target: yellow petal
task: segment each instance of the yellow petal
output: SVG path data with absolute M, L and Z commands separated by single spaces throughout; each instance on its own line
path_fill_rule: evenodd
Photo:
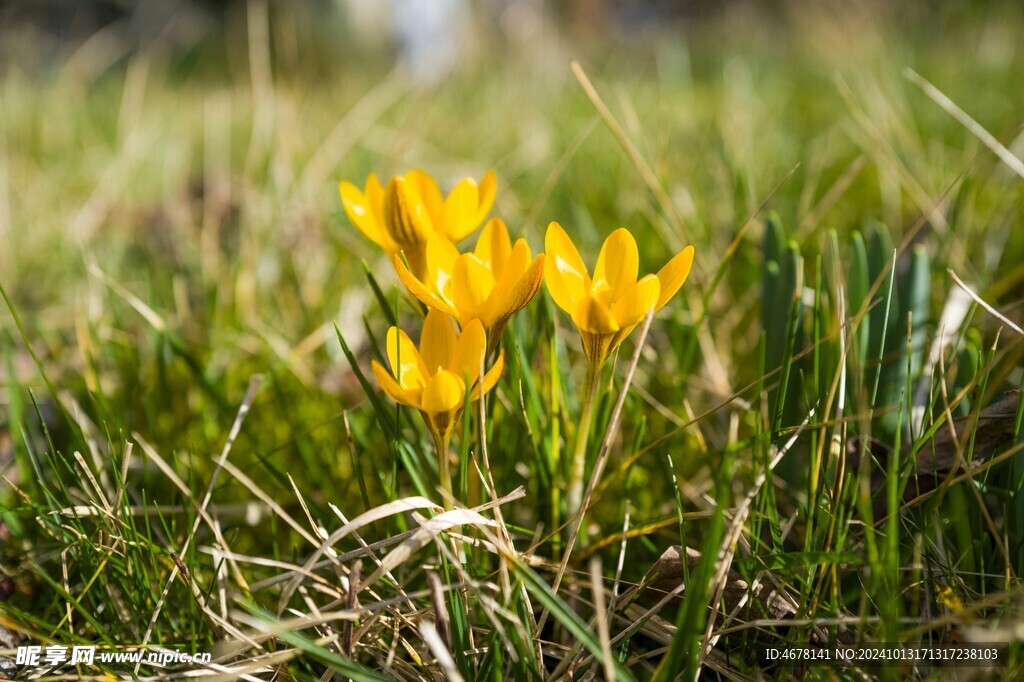
M 445 413 L 456 409 L 464 402 L 466 386 L 460 377 L 446 370 L 442 370 L 430 378 L 423 390 L 421 405 L 421 409 L 429 414 Z
M 402 247 L 425 242 L 434 229 L 432 221 L 418 186 L 413 181 L 401 176 L 390 179 L 384 191 L 383 202 L 383 213 L 385 226 L 392 239 Z
M 481 384 L 476 386 L 472 392 L 471 399 L 477 399 L 482 394 L 486 394 L 492 390 L 501 376 L 504 366 L 504 352 L 502 349 L 493 365 L 486 373 Z
M 479 191 L 475 180 L 467 178 L 459 182 L 452 190 L 444 201 L 439 228 L 454 242 L 460 241 L 474 231 L 479 223 L 476 219 L 477 214 Z
M 399 255 L 393 256 L 393 262 L 400 279 L 410 293 L 427 306 L 454 317 L 458 316 L 457 311 L 443 299 L 432 291 L 420 280 L 411 273 Z
M 421 280 L 429 279 L 429 274 L 427 266 L 426 247 L 425 243 L 414 243 L 399 247 L 399 252 L 404 259 L 408 262 L 408 266 L 413 275 Z
M 498 218 L 494 218 L 486 223 L 479 236 L 474 251 L 475 255 L 490 269 L 496 279 L 500 279 L 506 263 L 512 249 L 512 245 L 508 231 L 503 221 Z
M 672 298 L 686 280 L 691 269 L 694 257 L 694 246 L 687 246 L 669 261 L 657 274 L 660 284 L 660 292 L 656 308 L 660 309 Z
M 460 319 L 469 319 L 478 317 L 483 313 L 485 304 L 495 285 L 494 277 L 482 262 L 473 253 L 466 253 L 459 256 L 456 260 L 449 289 L 452 302 L 460 313 Z
M 474 224 L 477 225 L 482 222 L 492 207 L 496 193 L 496 174 L 492 171 L 488 171 L 482 179 L 479 187 L 477 212 Z
M 387 334 L 387 352 L 393 375 L 403 389 L 408 389 L 422 387 L 428 374 L 417 349 L 406 333 L 396 327 L 391 327 Z
M 482 367 L 486 345 L 486 335 L 482 323 L 478 320 L 474 319 L 467 324 L 458 339 L 456 348 L 447 367 L 452 372 L 466 379 L 467 382 L 472 383 L 479 378 Z
M 383 196 L 384 192 L 383 187 L 375 173 L 370 173 L 367 179 L 365 190 L 365 195 L 368 207 L 376 223 L 380 228 L 381 232 L 386 236 L 387 234 L 383 217 Z
M 602 246 L 594 272 L 594 290 L 606 304 L 611 305 L 625 294 L 627 289 L 637 282 L 639 258 L 636 242 L 630 232 L 624 228 L 620 228 L 611 233 Z
M 626 293 L 612 306 L 612 313 L 620 327 L 627 327 L 635 325 L 646 317 L 647 313 L 654 308 L 658 300 L 660 285 L 658 278 L 654 275 L 647 275 L 627 289 Z
M 431 375 L 448 366 L 452 357 L 455 353 L 458 336 L 450 318 L 442 312 L 431 309 L 426 316 L 420 340 L 420 354 L 427 371 Z
M 577 303 L 585 297 L 590 288 L 591 281 L 584 264 L 571 240 L 559 224 L 553 221 L 548 228 L 545 239 L 545 281 L 553 299 L 558 306 L 571 314 L 577 307 Z
M 529 250 L 524 240 L 517 240 L 516 248 L 513 249 L 513 255 L 501 279 L 496 285 L 488 304 L 487 319 L 495 321 L 519 311 L 528 304 L 536 294 L 540 287 L 544 271 L 545 254 L 539 254 L 531 263 L 529 259 Z M 527 261 L 518 263 L 520 253 Z M 520 242 L 524 248 L 520 250 Z
M 344 180 L 339 183 L 339 193 L 343 203 L 343 207 L 353 222 L 361 222 L 367 218 L 371 217 L 367 207 L 367 201 L 365 195 L 358 187 L 347 181 Z
M 371 368 L 382 390 L 394 401 L 415 408 L 419 408 L 420 400 L 422 389 L 418 388 L 409 390 L 404 389 L 397 383 L 392 375 L 379 363 L 375 360 L 371 360 Z
M 514 286 L 530 265 L 529 248 L 524 239 L 517 239 L 515 246 L 511 248 L 503 266 L 500 270 L 491 270 L 495 278 L 495 285 L 485 306 L 489 313 L 500 313 L 504 306 L 504 301 L 510 294 Z
M 369 239 L 379 246 L 390 252 L 396 250 L 396 245 L 384 229 L 376 213 L 369 197 L 352 184 L 343 180 L 339 185 L 339 193 L 342 199 L 343 207 L 351 222 Z
M 573 320 L 581 331 L 593 334 L 610 334 L 619 330 L 619 325 L 608 307 L 594 296 L 588 295 L 579 303 L 573 315 Z
M 450 303 L 451 299 L 447 291 L 448 285 L 453 273 L 455 263 L 459 256 L 459 252 L 447 237 L 439 232 L 435 232 L 428 240 L 426 245 L 427 279 L 424 283 L 433 288 L 432 290 Z
M 443 201 L 441 192 L 437 184 L 429 174 L 419 169 L 413 169 L 406 173 L 405 177 L 412 182 L 417 189 L 420 197 L 425 207 L 431 218 L 440 218 L 442 211 Z

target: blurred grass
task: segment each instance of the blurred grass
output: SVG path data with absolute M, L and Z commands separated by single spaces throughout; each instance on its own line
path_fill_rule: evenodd
M 414 415 L 401 410 L 393 440 L 368 404 L 336 338 L 335 323 L 365 371 L 388 317 L 366 283 L 365 260 L 389 307 L 415 325 L 416 312 L 398 295 L 388 263 L 346 222 L 336 183 L 424 167 L 445 183 L 495 167 L 500 179 L 495 211 L 538 251 L 549 219 L 568 227 L 591 263 L 606 233 L 628 225 L 640 241 L 641 271 L 653 271 L 684 243 L 697 245 L 697 264 L 678 302 L 655 319 L 588 532 L 607 570 L 616 563 L 625 499 L 636 529 L 623 579 L 634 584 L 670 543 L 716 546 L 728 490 L 738 500 L 805 418 L 810 425 L 755 500 L 744 552 L 775 568 L 808 617 L 861 618 L 857 631 L 892 637 L 938 616 L 931 584 L 949 586 L 963 605 L 1018 588 L 1022 562 L 1019 475 L 997 467 L 978 485 L 957 484 L 897 520 L 898 470 L 887 476 L 886 525 L 871 531 L 870 460 L 857 472 L 840 472 L 835 449 L 853 437 L 925 448 L 943 410 L 942 382 L 964 417 L 1022 383 L 1020 338 L 1008 333 L 978 309 L 945 331 L 954 343 L 931 378 L 921 373 L 955 287 L 945 271 L 950 268 L 1011 319 L 1020 320 L 1023 243 L 1019 179 L 901 74 L 906 66 L 921 74 L 1021 156 L 1020 9 L 1007 5 L 911 10 L 810 8 L 793 3 L 770 15 L 743 10 L 690 27 L 600 37 L 552 32 L 492 49 L 483 27 L 471 54 L 441 86 L 415 85 L 372 53 L 335 47 L 316 28 L 288 54 L 282 28 L 255 10 L 229 18 L 227 42 L 213 34 L 183 55 L 154 48 L 91 73 L 82 59 L 51 71 L 9 64 L 0 83 L 0 279 L 26 326 L 23 337 L 5 314 L 0 343 L 11 456 L 1 461 L 11 485 L 0 493 L 9 534 L 0 566 L 18 585 L 4 618 L 57 641 L 140 642 L 196 511 L 251 375 L 266 378 L 229 459 L 293 517 L 335 527 L 334 504 L 350 519 L 373 506 L 417 492 L 435 500 L 430 448 Z M 499 496 L 525 484 L 528 499 L 502 509 L 519 547 L 558 564 L 564 481 L 583 369 L 575 337 L 543 293 L 505 333 L 510 366 L 486 417 L 492 474 Z M 225 541 L 239 554 L 301 564 L 311 547 L 246 485 L 222 472 L 212 493 Z M 587 568 L 574 561 L 570 604 L 547 593 L 550 567 L 515 566 L 516 581 L 552 614 L 566 636 L 599 648 L 578 610 Z M 677 230 L 570 74 L 569 57 L 580 57 L 597 90 L 666 191 L 682 229 Z M 187 585 L 175 582 L 150 640 L 208 646 L 217 638 Z M 558 663 L 499 659 L 502 637 L 454 591 L 447 607 L 490 636 L 491 654 L 456 657 L 463 676 L 525 676 Z M 167 510 L 114 520 L 51 512 L 96 498 L 74 451 L 78 450 L 107 490 L 124 489 L 123 504 Z M 209 548 L 219 542 L 205 526 L 182 558 L 208 601 L 229 581 Z M 687 620 L 664 665 L 694 666 L 702 627 Z M 631 347 L 628 343 L 599 408 L 594 432 L 604 433 Z M 139 444 L 128 460 L 124 442 L 144 440 L 169 463 L 191 494 L 176 488 Z M 409 564 L 384 593 L 423 588 L 423 568 Z M 318 675 L 334 654 L 323 649 L 291 667 L 295 676 Z M 475 549 L 468 578 L 493 581 L 494 557 Z M 413 527 L 398 515 L 372 525 L 370 543 Z M 388 646 L 382 636 L 355 659 L 377 669 Z M 1011 619 L 1020 607 L 1009 595 L 982 614 Z M 240 590 L 246 607 L 274 610 L 276 598 Z M 908 430 L 923 386 L 928 418 Z M 521 595 L 507 606 L 526 623 L 532 608 Z M 277 573 L 245 562 L 249 583 Z M 48 413 L 49 435 L 39 427 L 34 400 Z M 75 595 L 71 629 L 62 590 Z M 623 653 L 635 675 L 652 671 Z M 707 613 L 690 600 L 680 614 Z M 992 513 L 1007 530 L 990 533 Z M 656 648 L 644 639 L 630 653 Z M 758 213 L 765 199 L 775 218 Z

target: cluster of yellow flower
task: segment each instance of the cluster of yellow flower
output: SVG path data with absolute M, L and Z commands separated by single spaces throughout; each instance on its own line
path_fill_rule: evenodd
M 486 223 L 473 250 L 461 253 L 455 245 L 475 231 L 490 212 L 496 192 L 496 175 L 489 171 L 479 184 L 473 178 L 462 179 L 446 197 L 426 172 L 414 170 L 390 179 L 385 187 L 372 173 L 362 191 L 347 181 L 339 185 L 345 212 L 359 230 L 388 254 L 407 290 L 429 308 L 418 349 L 403 331 L 393 326 L 386 337 L 390 371 L 374 361 L 372 367 L 380 386 L 395 402 L 419 409 L 437 444 L 443 487 L 451 491 L 446 452 L 450 437 L 466 403 L 493 389 L 502 371 L 505 359 L 501 350 L 489 370 L 484 368 L 485 356 L 497 348 L 508 320 L 535 296 L 544 280 L 555 303 L 570 315 L 578 330 L 594 377 L 611 354 L 649 312 L 664 306 L 685 282 L 695 254 L 691 245 L 674 256 L 658 273 L 638 278 L 638 249 L 632 234 L 623 228 L 614 231 L 603 243 L 592 278 L 567 232 L 555 221 L 549 225 L 545 240 L 546 254 L 533 255 L 522 237 L 513 244 L 503 220 L 494 217 Z M 456 321 L 462 333 L 457 333 L 451 320 Z

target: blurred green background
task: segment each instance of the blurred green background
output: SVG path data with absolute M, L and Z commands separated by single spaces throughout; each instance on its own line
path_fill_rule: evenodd
M 362 258 L 385 286 L 395 278 L 381 255 L 347 222 L 337 197 L 336 182 L 424 167 L 446 185 L 494 167 L 501 185 L 494 211 L 539 251 L 546 222 L 556 219 L 571 229 L 592 260 L 603 237 L 618 225 L 630 226 L 641 242 L 642 268 L 651 271 L 686 242 L 698 246 L 690 311 L 738 230 L 766 198 L 810 266 L 835 228 L 845 251 L 850 233 L 885 223 L 896 243 L 923 212 L 939 207 L 916 240 L 935 261 L 934 273 L 950 267 L 984 290 L 993 287 L 1005 312 L 1019 311 L 1024 232 L 1021 228 L 1019 180 L 902 74 L 908 66 L 935 84 L 1010 148 L 1020 151 L 1022 9 L 1018 3 L 654 3 L 574 2 L 438 3 L 445 20 L 421 19 L 401 3 L 4 2 L 0 104 L 0 275 L 54 384 L 73 393 L 100 434 L 138 432 L 169 450 L 202 459 L 218 445 L 251 373 L 271 374 L 255 445 L 281 471 L 301 463 L 318 474 L 317 494 L 354 494 L 356 487 L 336 423 L 341 409 L 359 409 L 363 397 L 333 335 L 334 321 L 366 361 L 368 332 L 381 336 L 386 325 L 365 283 Z M 654 363 L 643 387 L 669 409 L 651 412 L 648 429 L 662 433 L 664 411 L 680 414 L 684 396 L 698 414 L 759 377 L 755 355 L 761 329 L 762 222 L 752 226 L 709 305 L 709 333 L 682 374 Z M 568 62 L 579 59 L 626 132 L 662 182 L 679 220 L 669 221 L 572 76 Z M 6 321 L 4 384 L 42 390 L 41 378 Z M 411 18 L 431 37 L 450 41 L 433 53 L 401 32 Z M 691 314 L 682 309 L 655 334 L 684 338 Z M 940 304 L 953 285 L 936 275 L 932 293 Z M 723 443 L 729 425 L 721 419 L 705 427 Z M 140 298 L 153 315 L 141 315 L 125 294 Z M 370 453 L 382 447 L 370 434 L 363 443 Z
M 795 172 L 769 201 L 791 236 L 810 254 L 821 250 L 828 227 L 845 235 L 883 221 L 896 238 L 968 167 L 968 178 L 941 201 L 935 220 L 917 238 L 936 259 L 984 287 L 1002 281 L 1003 301 L 1019 307 L 1021 237 L 1018 181 L 960 125 L 902 76 L 908 66 L 923 75 L 1012 149 L 1020 149 L 1022 7 L 1017 3 L 703 3 L 519 2 L 436 4 L 451 13 L 436 33 L 452 45 L 423 53 L 401 34 L 403 3 L 321 2 L 7 2 L 0 6 L 0 273 L 58 386 L 103 388 L 120 422 L 173 446 L 195 446 L 221 433 L 224 414 L 199 410 L 190 375 L 151 331 L 150 324 L 87 270 L 94 266 L 143 300 L 175 331 L 220 397 L 239 396 L 250 372 L 272 370 L 299 380 L 326 417 L 359 399 L 329 326 L 336 319 L 358 349 L 366 341 L 361 319 L 370 305 L 359 261 L 364 258 L 385 283 L 394 280 L 380 254 L 347 223 L 337 198 L 336 182 L 424 167 L 445 185 L 493 167 L 501 178 L 495 214 L 539 251 L 546 222 L 557 219 L 574 231 L 592 255 L 610 230 L 626 224 L 639 236 L 643 265 L 650 271 L 684 243 L 698 244 L 696 278 L 707 277 L 743 223 L 792 168 Z M 699 407 L 756 378 L 744 357 L 758 343 L 757 288 L 762 255 L 759 223 L 752 228 L 712 305 L 712 326 L 727 351 L 687 380 L 689 399 Z M 684 231 L 675 231 L 568 71 L 572 58 L 578 58 L 667 191 Z M 10 367 L 20 384 L 40 385 L 18 349 Z

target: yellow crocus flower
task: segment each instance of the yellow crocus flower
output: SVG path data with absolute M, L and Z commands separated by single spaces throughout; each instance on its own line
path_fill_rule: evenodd
M 437 449 L 442 486 L 450 493 L 452 489 L 448 456 L 448 446 L 453 431 L 464 409 L 467 395 L 474 400 L 493 389 L 502 372 L 504 363 L 503 352 L 499 354 L 493 365 L 480 377 L 486 349 L 486 336 L 482 325 L 477 319 L 471 322 L 458 334 L 449 318 L 439 311 L 431 310 L 426 317 L 418 349 L 405 332 L 392 326 L 387 335 L 387 349 L 390 371 L 374 360 L 370 363 L 377 380 L 384 392 L 396 402 L 419 410 L 434 438 Z
M 421 277 L 426 277 L 425 247 L 429 237 L 437 232 L 454 242 L 460 241 L 477 229 L 491 208 L 496 193 L 496 177 L 493 171 L 486 172 L 479 186 L 473 178 L 463 178 L 445 198 L 433 178 L 422 170 L 415 169 L 392 178 L 383 187 L 375 174 L 370 173 L 363 191 L 347 181 L 340 182 L 339 191 L 347 216 L 363 234 L 391 256 L 403 251 L 414 273 Z
M 694 247 L 688 246 L 673 257 L 656 275 L 650 274 L 638 280 L 639 256 L 635 239 L 627 229 L 621 228 L 611 233 L 602 245 L 592 279 L 571 238 L 557 222 L 551 222 L 545 237 L 545 280 L 549 292 L 557 305 L 570 314 L 579 331 L 584 351 L 589 362 L 581 412 L 578 423 L 566 502 L 570 516 L 578 512 L 582 501 L 588 437 L 601 370 L 612 352 L 651 311 L 660 309 L 675 295 L 688 276 L 694 257 Z
M 570 315 L 579 330 L 584 351 L 592 365 L 600 366 L 651 309 L 658 310 L 672 298 L 687 278 L 694 258 L 694 249 L 689 245 L 673 257 L 656 275 L 650 274 L 638 279 L 638 250 L 634 238 L 626 228 L 620 228 L 611 233 L 602 245 L 592 279 L 571 239 L 557 222 L 551 222 L 546 233 L 545 282 L 555 303 Z
M 485 225 L 472 252 L 460 253 L 451 241 L 439 232 L 428 237 L 426 248 L 426 278 L 419 278 L 406 267 L 399 256 L 394 256 L 394 264 L 401 280 L 412 294 L 429 307 L 454 317 L 464 329 L 474 320 L 480 320 L 487 334 L 491 348 L 495 346 L 510 316 L 524 307 L 539 290 L 543 277 L 544 253 L 533 257 L 525 239 L 519 238 L 513 245 L 503 220 L 494 218 Z

